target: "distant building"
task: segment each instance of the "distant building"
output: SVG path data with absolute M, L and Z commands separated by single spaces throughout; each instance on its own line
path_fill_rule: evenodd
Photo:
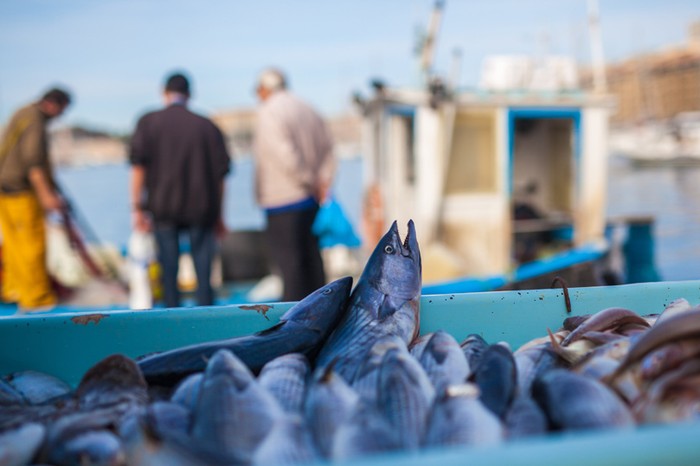
M 621 125 L 638 123 L 650 120 L 668 120 L 683 112 L 700 111 L 700 20 L 690 25 L 688 41 L 685 45 L 637 56 L 608 66 L 606 70 L 608 87 L 608 91 L 617 97 L 617 110 L 611 117 L 612 123 Z M 589 69 L 583 73 L 581 80 L 584 87 L 592 88 L 592 76 Z
M 255 121 L 255 110 L 248 108 L 240 108 L 221 111 L 211 115 L 211 119 L 220 129 L 223 133 L 226 139 L 228 148 L 234 158 L 247 156 L 251 154 Z
M 228 147 L 232 152 L 234 157 L 248 157 L 252 152 L 253 136 L 256 114 L 254 109 L 243 108 L 221 111 L 210 116 L 225 135 Z M 346 113 L 338 116 L 325 118 L 327 122 L 335 143 L 336 154 L 340 157 L 352 157 L 360 155 L 360 133 L 361 121 L 359 115 L 352 113 Z
M 64 127 L 52 131 L 50 142 L 51 146 L 50 153 L 54 162 L 57 166 L 64 165 L 95 165 L 121 163 L 125 162 L 127 157 L 128 145 L 125 138 L 98 131 L 91 130 L 79 127 Z

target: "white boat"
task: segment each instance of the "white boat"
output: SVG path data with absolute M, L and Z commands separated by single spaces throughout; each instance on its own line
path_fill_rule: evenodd
M 424 293 L 462 292 L 495 289 L 549 287 L 557 275 L 576 286 L 612 283 L 610 220 L 605 217 L 609 116 L 615 104 L 610 95 L 586 92 L 570 85 L 560 85 L 550 80 L 547 88 L 538 87 L 535 79 L 528 87 L 512 88 L 501 85 L 485 89 L 455 90 L 436 78 L 422 88 L 392 88 L 375 81 L 373 97 L 362 101 L 365 168 L 364 234 L 367 244 L 373 244 L 395 218 L 403 225 L 411 217 L 417 224 L 422 245 Z M 643 235 L 650 235 L 651 221 L 647 220 Z M 516 60 L 517 70 L 523 70 L 522 60 Z M 647 250 L 643 256 L 654 258 Z M 510 76 L 523 76 L 521 71 Z
M 668 121 L 651 121 L 634 125 L 611 129 L 610 146 L 611 154 L 615 154 L 625 158 L 638 165 L 686 165 L 700 164 L 700 112 L 683 112 Z

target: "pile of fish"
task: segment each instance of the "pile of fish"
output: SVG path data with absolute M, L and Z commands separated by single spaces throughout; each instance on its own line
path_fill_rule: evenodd
M 395 222 L 378 244 L 353 290 L 351 277 L 325 285 L 289 309 L 277 325 L 254 335 L 205 343 L 133 358 L 117 354 L 107 357 L 87 371 L 76 389 L 49 375 L 30 371 L 10 374 L 0 380 L 0 464 L 109 465 L 220 465 L 295 464 L 326 460 L 345 460 L 371 454 L 460 445 L 495 445 L 505 441 L 560 431 L 633 428 L 640 424 L 696 419 L 700 414 L 700 309 L 679 298 L 662 313 L 643 317 L 623 308 L 607 308 L 594 314 L 567 318 L 560 329 L 513 350 L 505 342 L 487 342 L 476 332 L 459 341 L 446 330 L 420 335 L 419 306 L 421 283 L 421 259 L 413 223 L 409 221 L 407 237 L 402 242 Z

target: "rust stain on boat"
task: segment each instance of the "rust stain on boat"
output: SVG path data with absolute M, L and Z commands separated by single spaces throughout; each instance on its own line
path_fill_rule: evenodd
M 83 325 L 87 325 L 91 322 L 97 324 L 104 318 L 109 317 L 104 314 L 85 314 L 87 315 L 82 315 L 71 318 L 71 321 L 76 324 Z
M 269 319 L 266 314 L 274 306 L 271 306 L 263 304 L 259 304 L 257 305 L 243 305 L 239 306 L 240 309 L 245 310 L 253 310 L 257 312 L 262 315 L 265 319 L 269 320 Z

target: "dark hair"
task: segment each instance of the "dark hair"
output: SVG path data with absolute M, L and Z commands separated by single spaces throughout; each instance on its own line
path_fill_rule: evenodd
M 50 101 L 54 103 L 65 107 L 70 104 L 71 100 L 70 94 L 66 91 L 62 89 L 58 88 L 52 88 L 43 95 L 41 99 L 43 101 Z
M 189 81 L 185 75 L 181 73 L 174 73 L 169 76 L 166 80 L 165 89 L 167 91 L 176 92 L 188 96 L 190 95 L 190 90 Z

